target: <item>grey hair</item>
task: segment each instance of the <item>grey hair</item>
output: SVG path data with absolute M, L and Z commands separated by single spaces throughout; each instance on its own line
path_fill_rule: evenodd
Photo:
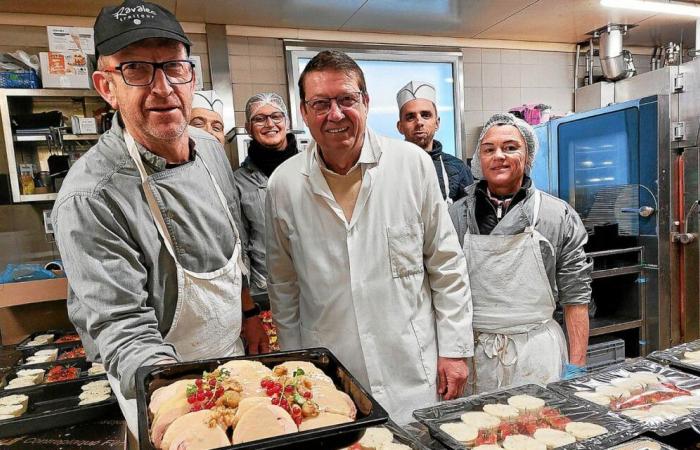
M 539 144 L 533 127 L 523 120 L 516 117 L 512 114 L 508 113 L 497 113 L 490 117 L 484 126 L 477 142 L 477 146 L 472 161 L 472 173 L 475 178 L 483 179 L 483 173 L 480 160 L 480 148 L 483 138 L 490 129 L 495 126 L 511 125 L 518 129 L 525 142 L 528 159 L 526 170 L 528 175 L 535 159 Z
M 280 110 L 284 114 L 286 118 L 289 118 L 287 107 L 282 97 L 275 93 L 258 93 L 249 98 L 245 107 L 245 111 L 246 123 L 250 122 L 251 117 L 253 117 L 259 109 L 266 105 L 270 105 Z

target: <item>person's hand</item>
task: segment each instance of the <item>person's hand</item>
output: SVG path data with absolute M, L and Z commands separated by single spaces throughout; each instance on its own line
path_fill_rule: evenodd
M 268 337 L 263 327 L 262 322 L 258 315 L 244 320 L 243 321 L 242 333 L 247 345 L 248 355 L 255 355 L 261 353 L 269 353 L 270 351 Z
M 573 364 L 568 363 L 564 365 L 563 371 L 561 377 L 562 380 L 569 380 L 583 375 L 587 373 L 587 368 Z
M 438 371 L 438 393 L 442 396 L 444 400 L 449 400 L 457 398 L 463 395 L 469 371 L 466 360 L 462 358 L 454 358 L 438 357 L 437 367 Z

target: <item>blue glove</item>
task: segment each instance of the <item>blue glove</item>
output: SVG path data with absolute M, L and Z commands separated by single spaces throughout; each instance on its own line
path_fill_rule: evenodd
M 587 371 L 585 367 L 568 363 L 564 366 L 561 378 L 563 380 L 569 380 L 583 375 L 587 373 Z

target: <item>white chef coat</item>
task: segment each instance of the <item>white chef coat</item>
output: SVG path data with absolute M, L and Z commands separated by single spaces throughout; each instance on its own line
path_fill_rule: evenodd
M 473 355 L 472 310 L 466 263 L 440 191 L 432 161 L 426 153 L 412 144 L 380 136 L 367 129 L 359 162 L 363 171 L 363 180 L 351 221 L 347 222 L 319 167 L 317 146 L 314 141 L 307 151 L 288 160 L 275 171 L 269 181 L 266 208 L 268 290 L 281 344 L 284 349 L 327 346 L 399 423 L 409 422 L 413 410 L 436 403 L 437 357 L 465 358 Z

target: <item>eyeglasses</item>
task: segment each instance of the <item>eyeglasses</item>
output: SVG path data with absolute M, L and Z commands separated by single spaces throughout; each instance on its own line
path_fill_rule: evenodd
M 303 102 L 307 105 L 319 115 L 325 114 L 329 112 L 331 107 L 332 101 L 335 101 L 339 108 L 344 110 L 349 109 L 361 101 L 363 93 L 360 91 L 342 94 L 334 98 L 328 97 L 321 97 Z
M 124 62 L 116 66 L 112 69 L 105 69 L 104 72 L 120 72 L 125 83 L 131 86 L 147 86 L 151 84 L 155 77 L 156 69 L 161 69 L 164 73 L 169 84 L 185 84 L 191 82 L 193 78 L 195 65 L 192 61 L 186 60 L 174 60 L 172 61 L 158 62 L 136 61 Z
M 250 118 L 250 123 L 256 126 L 261 127 L 266 125 L 269 118 L 274 124 L 278 124 L 282 122 L 285 118 L 284 114 L 280 112 L 277 112 L 269 115 L 259 114 L 261 115 L 256 115 Z

